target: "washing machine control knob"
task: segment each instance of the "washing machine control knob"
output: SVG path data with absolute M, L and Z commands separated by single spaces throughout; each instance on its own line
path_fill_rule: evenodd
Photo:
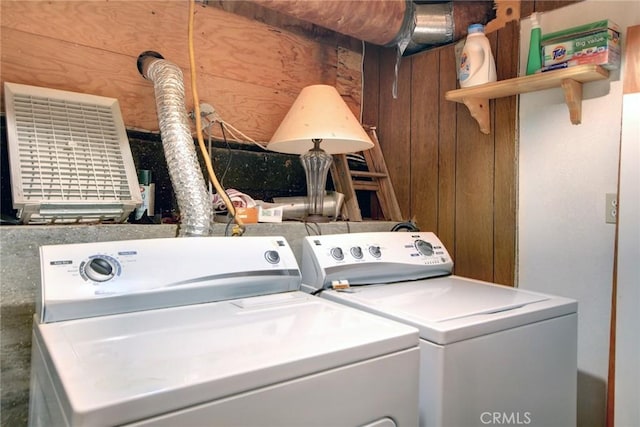
M 363 254 L 362 249 L 360 246 L 355 246 L 350 249 L 351 256 L 352 255 L 354 258 L 358 259 L 362 259 L 363 258 Z
M 369 248 L 369 252 L 372 256 L 376 258 L 380 258 L 381 256 L 381 251 L 379 246 L 370 246 Z
M 280 257 L 278 252 L 274 250 L 270 250 L 266 252 L 265 253 L 265 258 L 268 262 L 272 264 L 276 264 L 280 261 Z
M 117 270 L 114 260 L 109 257 L 93 257 L 84 267 L 84 272 L 88 278 L 95 282 L 105 282 L 113 278 Z
M 419 253 L 426 256 L 432 256 L 434 252 L 432 244 L 423 240 L 420 239 L 415 241 L 415 246 Z
M 344 258 L 344 254 L 341 248 L 339 247 L 335 247 L 331 249 L 331 256 L 335 259 L 339 261 L 343 260 Z

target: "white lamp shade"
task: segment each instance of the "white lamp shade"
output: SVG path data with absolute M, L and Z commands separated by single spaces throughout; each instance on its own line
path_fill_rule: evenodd
M 351 153 L 370 149 L 373 145 L 371 140 L 340 95 L 333 86 L 325 85 L 313 85 L 304 88 L 299 95 L 266 147 L 273 151 L 292 154 L 302 154 L 313 148 L 313 139 L 321 139 L 320 148 L 330 154 Z

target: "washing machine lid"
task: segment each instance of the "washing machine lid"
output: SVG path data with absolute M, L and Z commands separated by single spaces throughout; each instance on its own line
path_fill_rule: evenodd
M 36 339 L 45 352 L 53 378 L 66 391 L 59 397 L 67 419 L 73 425 L 96 425 L 107 420 L 115 426 L 182 408 L 358 362 L 417 346 L 419 340 L 416 328 L 314 297 L 298 291 L 211 303 L 42 324 L 34 323 Z
M 421 338 L 437 344 L 447 344 L 576 312 L 578 304 L 573 300 L 455 276 L 450 276 L 409 282 L 351 287 L 349 292 L 325 291 L 321 294 L 326 298 L 336 301 L 409 324 L 419 328 Z

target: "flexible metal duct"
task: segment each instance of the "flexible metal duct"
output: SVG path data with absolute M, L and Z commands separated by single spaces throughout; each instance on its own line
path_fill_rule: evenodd
M 181 223 L 179 235 L 183 237 L 196 236 L 206 236 L 210 234 L 213 215 L 212 205 L 197 157 L 194 141 L 190 131 L 189 120 L 185 105 L 185 93 L 182 72 L 178 66 L 165 60 L 161 55 L 155 52 L 143 52 L 138 58 L 138 69 L 145 78 L 153 82 L 154 86 L 156 105 L 163 147 L 171 180 L 177 200 L 181 218 Z
M 254 3 L 262 6 L 313 24 L 378 45 L 393 44 L 401 29 L 408 23 L 404 21 L 410 19 L 410 15 L 406 13 L 407 8 L 412 3 L 405 0 L 391 0 L 373 1 L 351 0 L 330 1 L 324 0 L 253 0 Z
M 429 1 L 385 0 L 373 1 L 351 0 L 332 1 L 320 0 L 252 0 L 257 4 L 304 21 L 374 44 L 388 47 L 397 46 L 403 55 L 410 55 L 434 47 L 454 42 L 466 36 L 468 26 L 473 23 L 486 23 L 495 18 L 495 2 L 482 0 L 438 2 Z

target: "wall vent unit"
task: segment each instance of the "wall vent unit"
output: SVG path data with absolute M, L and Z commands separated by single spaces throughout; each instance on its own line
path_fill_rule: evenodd
M 123 222 L 135 208 L 142 203 L 136 171 L 117 99 L 6 82 L 4 86 L 7 123 L 9 162 L 11 177 L 13 208 L 18 210 L 18 219 L 26 224 L 81 223 Z

